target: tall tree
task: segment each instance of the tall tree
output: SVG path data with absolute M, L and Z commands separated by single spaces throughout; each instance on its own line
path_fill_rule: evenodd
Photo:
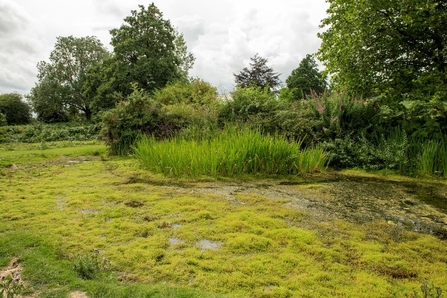
M 436 94 L 446 99 L 447 81 L 447 31 L 444 26 L 447 22 L 447 2 L 443 0 L 377 0 L 363 1 L 341 0 L 327 0 L 330 4 L 327 17 L 322 22 L 322 26 L 328 29 L 318 36 L 323 40 L 319 53 L 319 59 L 323 62 L 331 76 L 331 80 L 337 88 L 348 88 L 349 91 L 367 96 L 386 93 L 399 94 L 421 93 L 425 95 L 431 95 Z
M 159 9 L 152 3 L 146 9 L 143 5 L 139 5 L 139 10 L 132 10 L 131 15 L 125 18 L 120 28 L 110 30 L 112 36 L 111 44 L 114 48 L 114 52 L 116 60 L 116 69 L 114 75 L 114 90 L 127 95 L 132 92 L 132 84 L 137 83 L 139 88 L 142 88 L 149 92 L 162 88 L 169 82 L 179 79 L 186 79 L 188 70 L 192 67 L 194 60 L 192 54 L 187 52 L 187 47 L 182 35 L 172 26 L 169 20 L 163 19 L 163 15 Z
M 30 122 L 31 117 L 30 108 L 28 104 L 23 101 L 22 95 L 15 93 L 9 93 L 5 94 L 0 94 L 0 114 L 4 115 L 4 120 L 6 120 L 6 124 L 10 125 L 21 124 L 26 124 Z
M 279 88 L 280 82 L 279 78 L 280 74 L 274 73 L 272 68 L 268 67 L 267 64 L 268 60 L 259 56 L 257 53 L 255 56 L 251 58 L 250 68 L 245 67 L 239 74 L 233 74 L 235 78 L 235 82 L 237 86 L 242 88 L 249 87 L 258 87 L 263 89 L 267 87 L 271 91 L 276 90 L 278 86 Z
M 315 59 L 312 55 L 308 54 L 299 64 L 298 68 L 294 69 L 291 74 L 286 80 L 287 87 L 292 91 L 294 101 L 305 98 L 310 95 L 311 91 L 314 91 L 318 93 L 323 93 L 327 87 L 326 77 L 318 70 L 318 66 Z
M 71 36 L 66 37 L 58 37 L 54 50 L 50 54 L 49 62 L 42 61 L 38 63 L 38 82 L 35 87 L 31 90 L 29 97 L 39 118 L 48 121 L 54 120 L 51 115 L 62 115 L 69 111 L 77 113 L 80 112 L 84 114 L 87 120 L 90 120 L 92 115 L 91 106 L 91 99 L 82 92 L 82 88 L 85 82 L 87 69 L 101 62 L 109 55 L 107 51 L 100 41 L 95 37 L 84 37 L 78 38 Z

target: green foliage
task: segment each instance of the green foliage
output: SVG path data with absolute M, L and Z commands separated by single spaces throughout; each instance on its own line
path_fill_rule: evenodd
M 3 275 L 0 276 L 0 293 L 1 297 L 9 298 L 13 298 L 17 297 L 21 293 L 23 289 L 23 285 L 21 284 L 20 277 L 20 272 L 16 270 L 13 274 Z
M 129 153 L 130 149 L 132 145 L 139 135 L 154 135 L 156 138 L 161 139 L 173 136 L 177 132 L 185 125 L 185 120 L 177 114 L 171 114 L 162 109 L 162 105 L 156 102 L 143 90 L 138 90 L 135 83 L 133 93 L 124 101 L 119 102 L 116 108 L 104 112 L 102 116 L 102 122 L 103 126 L 101 133 L 103 139 L 109 147 L 112 154 L 118 154 L 120 155 Z
M 86 97 L 82 89 L 86 79 L 87 69 L 101 62 L 108 56 L 108 52 L 99 40 L 94 36 L 78 38 L 71 36 L 66 37 L 58 37 L 54 49 L 50 55 L 50 62 L 41 61 L 38 65 L 38 82 L 28 97 L 32 103 L 35 111 L 39 119 L 46 122 L 56 122 L 62 120 L 69 114 L 76 115 L 80 113 L 84 114 L 86 120 L 90 120 L 92 115 L 91 105 L 92 97 Z
M 113 73 L 111 78 L 114 91 L 119 92 L 125 96 L 132 94 L 132 88 L 131 84 L 136 83 L 139 89 L 141 88 L 150 93 L 157 89 L 162 88 L 168 83 L 180 79 L 186 78 L 187 71 L 192 67 L 194 58 L 191 54 L 187 52 L 186 44 L 182 35 L 177 32 L 172 26 L 169 20 L 165 20 L 161 11 L 152 2 L 146 9 L 143 5 L 139 5 L 139 10 L 132 10 L 131 15 L 125 18 L 121 27 L 110 30 L 111 37 L 111 44 L 114 48 L 115 62 Z
M 402 107 L 400 111 L 403 113 L 399 115 L 399 124 L 407 131 L 409 135 L 416 137 L 431 138 L 437 139 L 441 138 L 447 134 L 447 102 L 435 101 L 430 101 L 430 102 L 414 99 L 412 100 L 405 100 L 399 103 Z
M 252 87 L 241 88 L 239 87 L 231 93 L 229 97 L 224 103 L 219 113 L 219 121 L 222 125 L 226 123 L 244 123 L 255 128 L 261 125 L 260 121 L 266 123 L 273 121 L 275 112 L 279 107 L 280 102 L 276 98 L 274 94 L 270 92 L 268 88 L 260 89 L 258 87 L 250 86 Z
M 440 140 L 427 140 L 424 142 L 418 143 L 419 147 L 419 153 L 417 156 L 417 166 L 416 173 L 423 176 L 439 176 L 447 178 L 447 139 L 445 138 Z
M 0 114 L 0 127 L 2 126 L 6 126 L 7 124 L 7 120 L 5 114 L 4 115 L 1 111 Z
M 144 138 L 137 142 L 134 149 L 134 154 L 144 168 L 173 176 L 189 176 L 193 177 L 208 176 L 230 176 L 246 174 L 260 174 L 269 175 L 276 174 L 280 175 L 293 174 L 305 175 L 323 169 L 325 161 L 325 153 L 319 148 L 300 151 L 300 145 L 288 142 L 285 138 L 278 136 L 262 135 L 258 132 L 254 132 L 246 129 L 240 131 L 233 128 L 226 128 L 225 130 L 208 140 L 197 141 L 180 138 L 175 138 L 159 142 L 154 138 Z
M 0 117 L 0 126 L 5 125 L 15 125 L 26 124 L 30 122 L 31 118 L 31 113 L 30 108 L 27 103 L 24 102 L 21 95 L 17 93 L 11 93 L 7 94 L 0 94 L 0 114 L 2 114 Z
M 321 27 L 326 30 L 318 35 L 322 40 L 322 44 L 318 54 L 319 60 L 323 62 L 331 76 L 334 87 L 340 89 L 347 88 L 352 94 L 362 94 L 367 97 L 382 94 L 400 95 L 405 94 L 419 94 L 423 96 L 434 96 L 446 100 L 447 85 L 446 80 L 447 64 L 445 52 L 447 37 L 443 24 L 447 22 L 447 4 L 442 1 L 402 0 L 380 1 L 382 0 L 362 1 L 329 0 L 328 16 L 322 21 Z
M 90 280 L 95 278 L 100 273 L 105 271 L 109 271 L 111 268 L 111 263 L 104 257 L 101 258 L 99 255 L 99 251 L 95 250 L 94 252 L 89 254 L 83 255 L 77 255 L 72 258 L 73 268 L 79 277 L 85 280 Z
M 409 143 L 405 132 L 399 129 L 394 129 L 386 138 L 384 135 L 374 136 L 371 141 L 364 134 L 358 135 L 350 135 L 343 138 L 338 138 L 331 140 L 325 142 L 324 147 L 328 152 L 331 167 L 340 168 L 361 168 L 371 170 L 387 169 L 396 171 L 402 174 L 409 174 L 410 158 L 408 154 L 409 148 Z
M 298 68 L 294 69 L 290 75 L 286 80 L 287 88 L 290 89 L 293 94 L 293 100 L 297 100 L 304 99 L 311 95 L 311 90 L 318 94 L 322 94 L 326 90 L 327 86 L 326 77 L 318 70 L 318 66 L 313 56 L 308 54 L 299 64 Z
M 217 102 L 218 96 L 217 89 L 208 83 L 200 79 L 193 79 L 190 81 L 177 81 L 169 84 L 165 87 L 154 92 L 153 97 L 154 101 L 161 103 L 165 105 L 184 104 L 209 105 Z
M 413 293 L 413 298 L 418 298 L 420 297 L 425 298 L 441 298 L 442 294 L 442 288 L 440 287 L 435 287 L 434 283 L 429 283 L 426 279 L 424 281 L 420 287 L 420 290 L 422 294 L 422 296 L 420 296 L 418 292 L 415 289 Z
M 320 140 L 342 138 L 354 134 L 359 135 L 371 128 L 378 112 L 373 102 L 353 97 L 346 92 L 341 92 L 335 91 L 331 93 L 327 92 L 321 95 L 314 93 L 305 103 L 312 112 L 314 118 L 320 120 L 320 127 L 314 128 L 320 132 L 321 138 Z
M 85 97 L 91 99 L 91 109 L 94 114 L 97 114 L 102 111 L 114 108 L 119 101 L 123 100 L 124 96 L 119 92 L 118 93 L 119 88 L 116 81 L 115 74 L 117 70 L 116 56 L 109 56 L 101 62 L 92 66 L 87 69 L 85 80 L 82 88 L 82 92 Z
M 268 67 L 267 64 L 268 60 L 257 55 L 251 58 L 250 69 L 245 67 L 239 74 L 234 74 L 236 86 L 243 88 L 252 87 L 256 87 L 262 90 L 266 90 L 265 89 L 273 91 L 279 87 L 280 83 L 279 78 L 280 74 L 274 73 L 272 68 Z
M 47 124 L 36 122 L 35 124 L 18 126 L 8 126 L 0 127 L 0 143 L 9 143 L 14 142 L 33 143 L 59 141 L 80 141 L 95 140 L 99 139 L 99 133 L 100 127 L 98 124 L 88 123 L 74 123 L 76 122 L 53 124 Z

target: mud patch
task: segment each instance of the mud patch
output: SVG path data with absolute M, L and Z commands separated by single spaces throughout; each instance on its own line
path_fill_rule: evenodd
M 18 276 L 23 269 L 22 265 L 20 264 L 18 259 L 17 258 L 13 258 L 8 265 L 8 266 L 0 270 L 0 276 L 5 276 L 3 277 L 9 276 L 13 277 Z
M 221 196 L 236 205 L 245 204 L 238 199 L 237 194 L 254 194 L 263 196 L 268 199 L 287 201 L 283 205 L 289 208 L 300 210 L 309 215 L 311 220 L 315 222 L 325 222 L 340 219 L 354 223 L 361 224 L 377 221 L 390 222 L 409 230 L 431 234 L 443 239 L 447 239 L 447 183 L 437 182 L 426 182 L 417 180 L 406 179 L 402 181 L 390 179 L 386 177 L 359 176 L 335 173 L 314 177 L 310 177 L 305 180 L 291 181 L 267 180 L 235 182 L 214 181 L 210 182 L 190 183 L 184 188 L 177 185 L 163 186 L 176 191 L 188 192 L 193 195 L 201 194 Z

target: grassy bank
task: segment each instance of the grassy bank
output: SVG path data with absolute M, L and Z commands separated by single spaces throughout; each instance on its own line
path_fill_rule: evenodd
M 413 297 L 413 289 L 420 293 L 419 287 L 427 280 L 442 288 L 447 289 L 447 248 L 445 241 L 426 235 L 403 230 L 384 222 L 374 222 L 361 226 L 342 221 L 313 223 L 309 216 L 287 206 L 290 200 L 285 198 L 270 199 L 260 194 L 235 193 L 231 199 L 218 194 L 200 193 L 192 191 L 199 182 L 165 178 L 140 170 L 137 160 L 126 158 L 110 159 L 100 156 L 106 148 L 101 145 L 86 144 L 81 146 L 37 151 L 44 155 L 37 158 L 29 155 L 29 151 L 0 151 L 0 157 L 8 161 L 0 165 L 0 268 L 6 266 L 15 257 L 23 266 L 21 277 L 26 283 L 23 290 L 27 293 L 38 293 L 40 297 L 66 297 L 71 290 L 82 290 L 92 297 Z M 8 164 L 12 158 L 19 160 L 13 170 Z

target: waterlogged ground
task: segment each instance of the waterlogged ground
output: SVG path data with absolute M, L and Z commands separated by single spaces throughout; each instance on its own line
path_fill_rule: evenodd
M 308 220 L 319 222 L 326 222 L 340 219 L 359 224 L 363 224 L 375 221 L 382 221 L 409 230 L 434 235 L 441 239 L 447 239 L 447 183 L 440 181 L 418 181 L 414 179 L 392 178 L 347 172 L 345 173 L 327 173 L 310 177 L 300 181 L 265 180 L 253 182 L 237 182 L 185 183 L 182 187 L 190 189 L 191 193 L 208 193 L 217 194 L 225 197 L 229 200 L 237 203 L 236 194 L 259 194 L 272 200 L 279 199 L 288 199 L 284 206 L 302 211 L 309 215 Z M 175 186 L 165 186 L 171 188 L 179 188 Z
M 0 268 L 5 267 L 13 260 L 23 267 L 21 275 L 27 287 L 28 297 L 66 297 L 72 293 L 90 297 L 142 297 L 146 286 L 164 287 L 154 297 L 412 297 L 424 281 L 447 290 L 447 183 L 440 181 L 428 181 L 352 173 L 329 172 L 306 178 L 203 180 L 170 179 L 142 171 L 133 159 L 102 158 L 103 148 L 92 145 L 84 149 L 78 147 L 72 155 L 59 156 L 53 151 L 37 151 L 29 163 L 21 152 L 0 152 L 0 244 Z M 112 262 L 111 275 L 84 283 L 73 269 L 74 256 L 94 252 Z M 135 285 L 132 294 L 128 294 L 130 285 Z

